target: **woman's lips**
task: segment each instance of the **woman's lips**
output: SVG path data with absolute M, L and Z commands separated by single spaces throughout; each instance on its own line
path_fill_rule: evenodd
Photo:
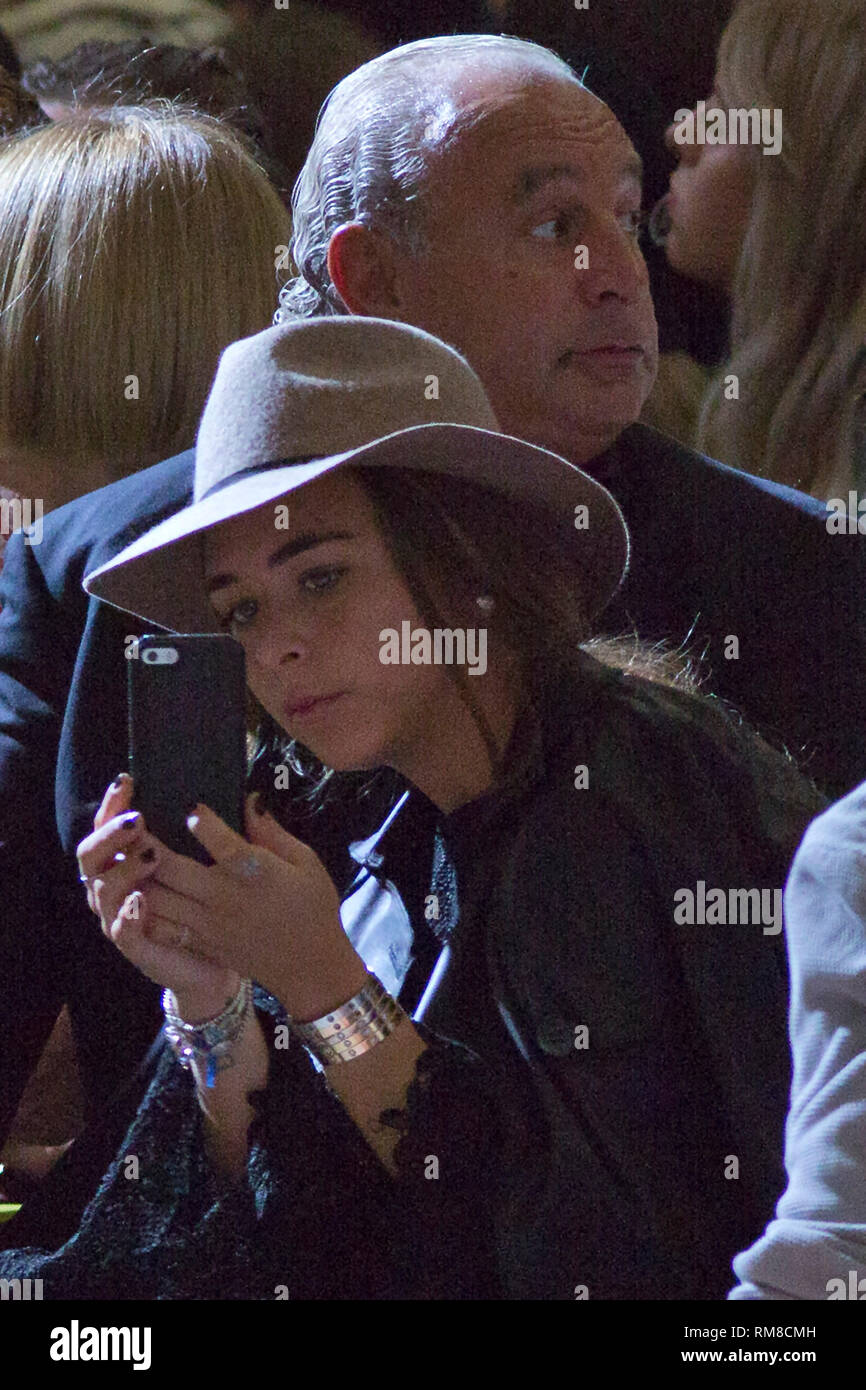
M 304 719 L 305 720 L 327 709 L 340 699 L 345 692 L 339 692 L 335 694 L 320 697 L 316 697 L 289 705 L 284 706 L 284 711 L 287 718 L 293 721 Z

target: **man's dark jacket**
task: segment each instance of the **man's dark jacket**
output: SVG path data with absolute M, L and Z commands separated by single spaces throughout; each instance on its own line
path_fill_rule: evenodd
M 188 452 L 69 504 L 44 518 L 42 543 L 29 546 L 21 534 L 10 539 L 0 586 L 0 1134 L 4 1133 L 61 1005 L 69 1004 L 87 1098 L 95 1114 L 145 1052 L 161 1020 L 157 992 L 105 939 L 85 903 L 73 855 L 109 782 L 126 766 L 126 639 L 145 630 L 135 619 L 84 595 L 81 579 L 190 498 L 193 454 Z M 861 695 L 866 686 L 866 634 L 862 612 L 863 539 L 827 534 L 822 506 L 806 497 L 708 461 L 643 426 L 633 426 L 593 467 L 622 503 L 634 542 L 631 574 L 602 625 L 610 632 L 634 626 L 642 637 L 684 639 L 709 652 L 714 690 L 765 731 L 782 736 L 792 751 L 807 753 L 807 769 L 830 795 L 839 795 L 866 777 L 866 734 Z M 333 846 L 310 837 L 337 877 L 342 866 Z M 357 834 L 371 833 L 368 808 L 359 818 Z M 407 856 L 416 875 L 427 851 Z M 725 657 L 730 638 L 738 639 L 739 657 Z M 418 841 L 430 830 L 425 809 Z

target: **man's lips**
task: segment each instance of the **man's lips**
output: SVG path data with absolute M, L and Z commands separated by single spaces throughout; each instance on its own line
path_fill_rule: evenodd
M 639 345 L 618 342 L 601 345 L 591 348 L 577 351 L 575 355 L 582 356 L 614 355 L 633 354 L 643 354 L 643 348 Z
M 626 364 L 633 363 L 646 356 L 646 351 L 641 345 L 629 343 L 625 341 L 613 341 L 582 349 L 568 349 L 559 359 L 561 365 L 567 365 L 574 359 L 597 363 Z
M 346 692 L 338 692 L 333 694 L 318 696 L 307 696 L 293 702 L 284 704 L 284 713 L 286 717 L 293 720 L 307 717 L 331 705 Z

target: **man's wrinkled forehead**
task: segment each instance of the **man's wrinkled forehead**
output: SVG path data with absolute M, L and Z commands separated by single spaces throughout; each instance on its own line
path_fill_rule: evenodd
M 460 164 L 490 173 L 494 170 L 508 183 L 509 196 L 518 201 L 531 193 L 540 180 L 555 169 L 579 177 L 582 171 L 604 169 L 619 180 L 630 178 L 640 186 L 642 178 L 641 161 L 622 125 L 607 105 L 580 84 L 566 79 L 530 83 L 512 79 L 470 84 L 460 95 L 449 154 Z

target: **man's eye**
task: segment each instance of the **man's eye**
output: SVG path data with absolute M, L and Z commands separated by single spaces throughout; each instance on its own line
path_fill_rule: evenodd
M 568 231 L 573 228 L 576 222 L 576 215 L 569 213 L 560 213 L 555 217 L 535 226 L 530 234 L 537 239 L 556 239 L 565 236 Z
M 564 238 L 570 240 L 578 231 L 577 225 L 578 221 L 577 215 L 572 213 L 561 213 L 556 217 L 535 226 L 530 234 L 535 238 L 553 240 Z M 625 229 L 630 236 L 638 238 L 645 228 L 647 221 L 647 214 L 639 209 L 633 209 L 624 214 Z
M 301 576 L 299 581 L 301 588 L 315 595 L 326 593 L 333 589 L 345 572 L 345 567 L 337 567 L 333 566 L 308 571 Z

